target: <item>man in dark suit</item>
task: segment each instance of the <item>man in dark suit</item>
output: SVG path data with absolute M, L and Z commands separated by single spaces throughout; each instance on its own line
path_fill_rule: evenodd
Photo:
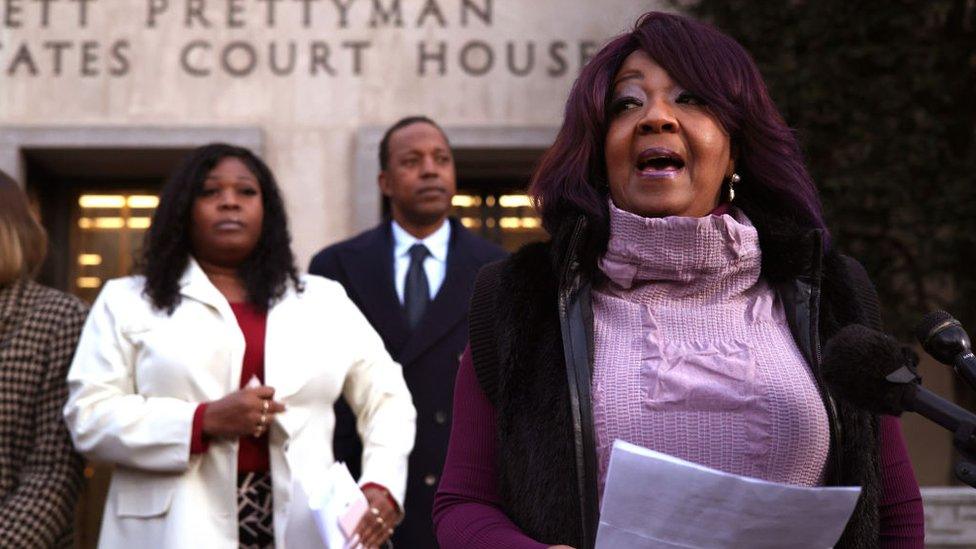
M 467 314 L 470 295 L 477 272 L 485 264 L 504 257 L 504 250 L 468 232 L 457 220 L 447 217 L 456 188 L 455 166 L 446 136 L 436 123 L 422 116 L 402 119 L 387 130 L 381 142 L 379 186 L 390 205 L 392 219 L 353 238 L 324 249 L 313 258 L 308 271 L 340 282 L 380 335 L 390 353 L 401 365 L 418 413 L 416 443 L 410 458 L 404 520 L 393 535 L 394 546 L 410 549 L 437 548 L 431 521 L 432 503 L 445 458 L 449 437 L 454 382 L 459 358 L 467 342 Z M 362 449 L 351 410 L 343 400 L 336 405 L 337 417 L 334 445 L 336 459 L 347 462 L 354 476 L 358 476 Z

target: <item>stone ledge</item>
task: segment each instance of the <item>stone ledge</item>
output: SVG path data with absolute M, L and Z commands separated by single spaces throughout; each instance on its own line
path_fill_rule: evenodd
M 976 489 L 968 487 L 929 487 L 921 489 L 925 512 L 925 543 L 927 548 L 945 548 L 976 547 Z

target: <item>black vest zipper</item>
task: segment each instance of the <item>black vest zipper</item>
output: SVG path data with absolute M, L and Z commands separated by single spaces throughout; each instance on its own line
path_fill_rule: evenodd
M 596 489 L 596 470 L 590 394 L 590 370 L 587 334 L 581 300 L 584 293 L 577 255 L 580 241 L 586 229 L 586 219 L 581 217 L 575 227 L 569 243 L 567 260 L 561 272 L 558 299 L 559 315 L 572 416 L 577 482 L 580 498 L 579 504 L 580 516 L 581 549 L 594 547 L 598 516 Z

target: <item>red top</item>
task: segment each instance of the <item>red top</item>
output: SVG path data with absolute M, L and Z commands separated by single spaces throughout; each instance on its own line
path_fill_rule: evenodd
M 231 303 L 231 307 L 245 338 L 245 349 L 239 387 L 244 388 L 252 377 L 256 376 L 263 386 L 264 382 L 264 353 L 267 318 L 267 313 L 248 303 Z M 249 435 L 240 437 L 238 459 L 238 472 L 264 472 L 270 470 L 267 432 L 257 439 Z M 208 403 L 203 403 L 198 406 L 193 418 L 193 430 L 190 449 L 192 454 L 206 452 L 209 442 L 202 432 L 202 417 Z
M 241 374 L 240 387 L 245 388 L 252 376 L 256 376 L 263 386 L 265 380 L 264 373 L 264 357 L 267 317 L 267 313 L 259 310 L 250 303 L 230 303 L 231 307 L 245 338 L 245 350 Z M 270 470 L 268 436 L 266 431 L 261 437 L 245 436 L 239 438 L 238 472 L 265 472 Z M 209 446 L 209 441 L 203 433 L 203 415 L 209 403 L 201 403 L 196 409 L 193 420 L 190 450 L 192 455 L 206 452 Z M 362 488 L 374 487 L 382 490 L 393 508 L 399 512 L 400 508 L 396 501 L 385 487 L 376 483 L 365 483 Z

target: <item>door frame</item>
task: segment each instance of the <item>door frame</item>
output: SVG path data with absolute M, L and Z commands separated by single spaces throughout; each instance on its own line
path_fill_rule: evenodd
M 265 142 L 263 131 L 257 127 L 222 127 L 218 126 L 196 127 L 110 126 L 101 125 L 97 126 L 0 126 L 0 169 L 12 176 L 22 186 L 26 185 L 26 171 L 24 151 L 36 148 L 60 148 L 83 149 L 87 148 L 114 149 L 192 148 L 211 142 L 224 142 L 249 148 L 258 155 L 263 155 Z

